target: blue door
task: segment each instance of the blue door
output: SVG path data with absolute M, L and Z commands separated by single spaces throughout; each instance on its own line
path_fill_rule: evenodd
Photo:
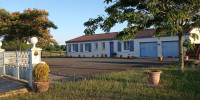
M 114 47 L 113 42 L 110 42 L 110 57 L 113 57 L 114 49 Z
M 163 41 L 162 44 L 162 56 L 164 57 L 177 56 L 178 58 L 179 54 L 179 50 L 178 52 L 179 48 L 178 45 L 178 41 Z
M 140 57 L 158 57 L 158 53 L 157 42 L 141 42 L 140 45 Z

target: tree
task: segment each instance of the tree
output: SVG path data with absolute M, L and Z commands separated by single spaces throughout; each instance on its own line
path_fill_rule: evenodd
M 4 37 L 5 40 L 10 41 L 16 39 L 20 41 L 20 51 L 21 49 L 21 44 L 27 42 L 29 38 L 35 36 L 41 38 L 45 40 L 50 40 L 51 42 L 51 35 L 47 39 L 46 35 L 49 35 L 49 28 L 52 28 L 57 29 L 57 26 L 51 21 L 48 18 L 49 13 L 44 10 L 36 9 L 31 10 L 33 9 L 24 10 L 23 13 L 17 12 L 15 12 L 11 13 L 3 9 L 0 9 L 0 37 Z
M 109 32 L 111 28 L 115 26 L 116 23 L 122 23 L 127 22 L 127 27 L 122 30 L 117 36 L 121 40 L 134 39 L 139 30 L 140 31 L 141 31 L 147 28 L 152 28 L 152 27 L 156 29 L 154 36 L 166 35 L 177 36 L 178 34 L 179 44 L 179 62 L 180 64 L 179 69 L 182 73 L 184 71 L 183 52 L 183 31 L 186 29 L 200 26 L 200 0 L 117 0 L 114 2 L 111 0 L 105 0 L 104 2 L 108 4 L 110 4 L 110 6 L 105 9 L 106 14 L 107 12 L 108 17 L 103 16 L 99 16 L 99 17 L 94 19 L 90 19 L 86 22 L 83 25 L 87 27 L 84 32 L 87 36 L 88 35 L 94 34 L 94 31 L 99 27 L 104 31 Z

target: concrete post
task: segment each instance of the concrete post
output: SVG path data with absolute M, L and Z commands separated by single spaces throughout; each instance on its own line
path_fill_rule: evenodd
M 30 74 L 29 75 L 29 86 L 32 87 L 32 80 L 33 76 L 32 75 L 35 64 L 36 66 L 40 61 L 41 63 L 41 53 L 42 49 L 41 48 L 37 48 L 35 45 L 37 42 L 34 41 L 37 41 L 37 38 L 33 37 L 32 39 L 31 37 L 31 42 L 32 42 L 34 46 L 32 46 L 34 47 L 29 50 L 29 61 L 30 59 L 29 63 L 30 61 L 29 66 L 30 73 L 29 71 Z
M 5 75 L 6 74 L 4 60 L 5 62 L 5 50 L 4 49 L 0 49 L 0 53 L 4 52 L 3 53 L 3 67 L 2 65 L 3 69 L 3 73 L 1 74 Z

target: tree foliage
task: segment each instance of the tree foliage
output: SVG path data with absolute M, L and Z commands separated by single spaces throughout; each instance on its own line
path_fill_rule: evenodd
M 122 23 L 126 22 L 127 23 L 127 27 L 122 30 L 117 36 L 121 40 L 134 39 L 139 30 L 140 31 L 141 31 L 148 28 L 152 28 L 152 27 L 156 29 L 154 36 L 166 35 L 167 34 L 173 36 L 177 36 L 178 34 L 179 40 L 179 49 L 180 61 L 181 65 L 180 70 L 183 70 L 183 65 L 184 67 L 183 60 L 183 40 L 184 30 L 190 28 L 199 27 L 200 25 L 200 0 L 114 0 L 116 1 L 108 0 L 103 1 L 108 4 L 110 4 L 110 6 L 105 9 L 105 13 L 106 12 L 108 16 L 107 17 L 103 16 L 98 16 L 98 18 L 90 19 L 86 22 L 85 21 L 84 26 L 88 27 L 84 31 L 86 35 L 91 35 L 95 33 L 94 31 L 99 27 L 104 31 L 109 32 L 111 28 L 115 26 L 118 23 Z
M 49 13 L 47 11 L 38 9 L 31 9 L 25 10 L 21 13 L 19 12 L 15 12 L 9 13 L 11 12 L 4 10 L 6 9 L 0 9 L 0 37 L 2 37 L 6 40 L 10 41 L 15 40 L 15 39 L 20 40 L 21 43 L 25 43 L 27 42 L 29 38 L 34 36 L 39 37 L 39 42 L 47 41 L 50 42 L 56 43 L 56 41 L 52 39 L 52 36 L 50 35 L 49 28 L 52 28 L 57 29 L 57 26 L 51 21 L 48 18 Z

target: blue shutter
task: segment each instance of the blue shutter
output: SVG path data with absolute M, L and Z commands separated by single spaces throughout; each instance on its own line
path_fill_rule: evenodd
M 80 44 L 80 52 L 83 52 L 83 44 Z
M 75 44 L 75 49 L 77 53 L 78 51 L 78 44 Z
M 121 44 L 122 43 L 118 42 L 118 52 L 121 52 Z
M 91 43 L 88 44 L 89 52 L 91 52 Z
M 130 41 L 130 51 L 134 51 L 134 41 Z
M 68 52 L 71 52 L 71 44 L 69 44 L 68 47 Z

